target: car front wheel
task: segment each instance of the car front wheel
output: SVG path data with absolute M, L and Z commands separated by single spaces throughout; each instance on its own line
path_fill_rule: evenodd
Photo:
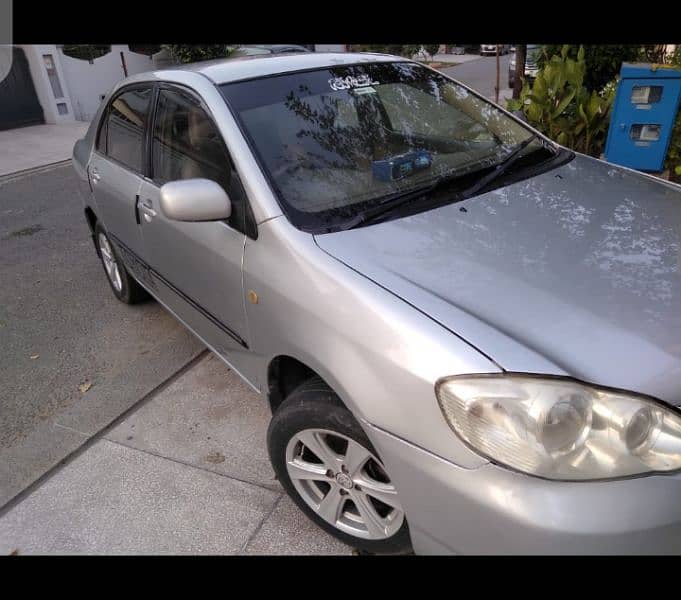
M 319 526 L 345 543 L 365 552 L 379 554 L 400 554 L 412 552 L 407 523 L 397 492 L 382 462 L 365 433 L 351 413 L 345 408 L 335 393 L 318 377 L 301 384 L 282 404 L 273 417 L 268 430 L 268 448 L 272 464 L 279 480 L 297 505 Z

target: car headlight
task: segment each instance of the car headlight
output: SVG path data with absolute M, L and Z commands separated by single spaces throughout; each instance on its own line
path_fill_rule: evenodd
M 585 385 L 569 379 L 515 374 L 449 376 L 438 381 L 435 390 L 440 407 L 447 422 L 457 435 L 476 451 L 493 461 L 531 475 L 560 480 L 584 480 L 622 477 L 654 472 L 663 472 L 681 469 L 681 415 L 674 409 L 641 395 Z

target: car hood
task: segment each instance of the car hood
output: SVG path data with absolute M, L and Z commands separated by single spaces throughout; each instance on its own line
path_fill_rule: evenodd
M 506 370 L 570 375 L 586 381 L 646 393 L 675 404 L 681 404 L 681 188 L 580 154 L 568 163 L 540 175 L 461 202 L 386 222 L 347 231 L 314 236 L 321 249 L 401 298 L 480 350 Z

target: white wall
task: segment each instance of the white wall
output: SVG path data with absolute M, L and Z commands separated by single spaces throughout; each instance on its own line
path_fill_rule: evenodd
M 128 76 L 155 69 L 152 57 L 131 52 L 126 45 L 112 45 L 109 53 L 92 61 L 73 58 L 65 55 L 59 50 L 59 56 L 73 103 L 75 118 L 82 121 L 88 121 L 92 119 L 100 104 L 102 96 L 107 94 L 116 83 L 125 77 L 121 56 L 123 51 Z
M 13 47 L 10 45 L 0 45 L 0 83 L 5 79 L 11 70 L 13 59 Z
M 39 101 L 42 106 L 46 123 L 51 124 L 74 121 L 74 113 L 68 86 L 65 79 L 65 74 L 60 61 L 61 54 L 55 45 L 22 45 L 18 47 L 23 49 L 28 61 L 29 67 Z M 46 53 L 52 55 L 53 60 L 62 89 L 63 98 L 55 98 L 49 79 L 43 57 Z M 56 103 L 65 103 L 67 110 L 66 114 L 59 114 Z
M 57 123 L 76 120 L 85 121 L 91 120 L 99 107 L 102 96 L 106 95 L 115 84 L 125 77 L 121 57 L 121 51 L 124 57 L 128 76 L 164 66 L 168 61 L 161 51 L 152 57 L 131 52 L 127 45 L 112 45 L 110 53 L 91 61 L 73 58 L 63 54 L 62 50 L 55 45 L 24 45 L 23 48 L 27 56 L 39 101 L 42 105 L 47 123 Z M 55 99 L 43 60 L 42 54 L 52 54 L 64 95 L 64 98 Z M 346 52 L 346 47 L 342 44 L 316 44 L 315 49 L 319 52 Z M 67 114 L 61 116 L 57 110 L 57 102 L 64 102 L 67 106 Z
M 315 52 L 346 52 L 346 46 L 342 44 L 315 44 Z

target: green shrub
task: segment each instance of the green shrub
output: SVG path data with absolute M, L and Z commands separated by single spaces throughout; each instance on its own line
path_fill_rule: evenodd
M 508 100 L 508 109 L 513 110 L 522 110 L 531 125 L 555 141 L 580 152 L 598 157 L 603 152 L 615 88 L 613 84 L 600 93 L 588 89 L 584 83 L 586 72 L 585 51 L 582 46 L 577 50 L 575 58 L 571 58 L 570 46 L 564 45 L 558 54 L 550 57 L 539 71 L 531 87 L 525 80 L 519 100 Z
M 641 59 L 642 46 L 632 45 L 584 45 L 584 57 L 586 70 L 583 85 L 590 91 L 599 91 L 609 82 L 616 78 L 620 71 L 622 62 L 631 62 Z M 560 53 L 562 47 L 558 45 L 545 45 L 538 59 L 538 65 L 540 69 L 552 56 Z M 578 50 L 575 46 L 571 46 L 568 52 L 569 58 L 576 59 Z
M 678 183 L 681 183 L 681 112 L 680 110 L 676 120 L 665 162 L 665 168 L 669 169 L 670 175 L 670 179 Z
M 671 180 L 681 184 L 681 109 L 677 116 L 665 162 L 665 168 L 669 169 Z M 681 44 L 677 44 L 675 51 L 671 58 L 671 64 L 681 69 Z

